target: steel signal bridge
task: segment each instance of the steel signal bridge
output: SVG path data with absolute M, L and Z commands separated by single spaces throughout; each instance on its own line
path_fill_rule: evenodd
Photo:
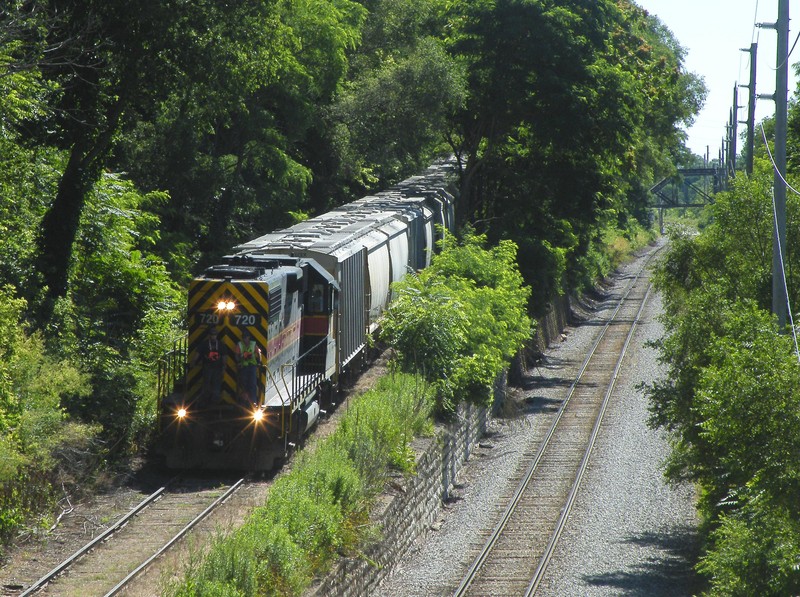
M 663 210 L 673 208 L 702 207 L 713 203 L 713 195 L 721 190 L 725 190 L 727 178 L 725 169 L 720 167 L 702 167 L 698 168 L 678 168 L 676 174 L 665 178 L 652 187 L 650 191 L 656 198 L 655 208 L 659 209 L 659 224 L 663 233 Z

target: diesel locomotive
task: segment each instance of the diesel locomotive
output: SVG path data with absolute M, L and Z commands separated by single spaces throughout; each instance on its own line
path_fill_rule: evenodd
M 412 177 L 383 192 L 360 199 L 293 226 L 260 237 L 235 247 L 233 252 L 192 281 L 188 293 L 188 334 L 159 362 L 158 447 L 170 468 L 268 470 L 280 463 L 334 402 L 343 376 L 361 365 L 369 334 L 375 330 L 379 317 L 391 300 L 391 284 L 410 272 L 427 267 L 439 237 L 454 226 L 453 197 L 447 190 L 455 162 L 448 160 L 431 166 L 423 175 Z

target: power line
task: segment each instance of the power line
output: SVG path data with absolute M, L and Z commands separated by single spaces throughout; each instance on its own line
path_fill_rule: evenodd
M 762 137 L 764 141 L 768 156 L 771 163 L 775 172 L 782 182 L 783 182 L 784 186 L 790 190 L 797 195 L 800 196 L 800 192 L 790 185 L 791 184 L 787 181 L 779 170 L 776 164 L 770 149 L 766 136 L 763 124 L 763 122 L 759 124 L 762 133 Z
M 800 363 L 800 348 L 798 348 L 797 332 L 793 321 L 793 317 L 788 290 L 788 284 L 785 272 L 785 262 L 779 234 L 775 234 L 776 239 L 780 265 L 780 274 L 783 281 L 784 294 L 797 357 Z M 786 180 L 778 168 L 773 158 L 762 122 L 760 126 L 767 153 L 770 161 L 776 174 L 787 188 L 800 197 L 800 192 L 793 188 Z M 775 199 L 774 186 L 773 185 L 772 193 L 773 225 L 777 231 L 778 221 L 777 204 Z
M 781 255 L 780 262 L 780 270 L 783 281 L 783 285 L 789 320 L 795 348 L 796 355 L 800 363 L 800 349 L 798 345 L 797 331 L 794 324 L 788 289 L 788 285 L 785 273 L 785 263 L 782 254 L 779 235 L 776 235 L 776 239 L 778 244 L 778 251 Z M 773 226 L 777 227 L 778 220 L 777 207 L 773 188 L 772 196 L 773 218 Z

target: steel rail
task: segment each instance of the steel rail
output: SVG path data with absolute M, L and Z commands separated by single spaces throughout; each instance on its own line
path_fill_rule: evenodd
M 147 497 L 133 509 L 118 520 L 101 534 L 90 541 L 34 583 L 18 597 L 26 597 L 33 594 L 38 591 L 71 565 L 78 559 L 87 553 L 98 544 L 126 525 L 129 520 L 161 497 L 166 489 L 166 487 L 162 487 Z
M 458 588 L 453 592 L 453 597 L 463 597 L 477 576 L 512 516 L 532 479 L 555 433 L 573 395 L 596 351 L 610 327 L 615 320 L 624 303 L 631 293 L 640 277 L 662 248 L 658 248 L 649 255 L 645 263 L 636 274 L 623 295 L 619 300 L 613 312 L 599 333 L 582 364 L 547 432 L 538 449 L 536 454 L 522 478 L 496 526 L 482 548 L 480 553 L 469 568 Z
M 41 590 L 83 556 L 124 527 L 135 516 L 164 496 L 168 486 L 174 483 L 175 478 L 166 485 L 147 497 L 129 512 L 119 519 L 101 534 L 90 541 L 26 589 L 19 597 L 28 597 Z M 157 559 L 167 551 L 212 512 L 226 501 L 244 485 L 245 477 L 236 482 L 186 525 L 168 541 L 109 591 L 104 596 L 109 597 L 117 594 Z
M 219 497 L 201 513 L 191 521 L 163 546 L 140 565 L 108 592 L 103 597 L 110 597 L 117 594 L 123 589 L 136 577 L 142 572 L 154 561 L 173 546 L 177 542 L 202 521 L 209 514 L 223 503 L 243 486 L 246 478 L 242 478 L 232 485 L 224 494 Z
M 631 341 L 651 292 L 652 287 L 648 286 L 647 290 L 626 337 L 624 345 L 617 360 L 611 379 L 607 387 L 602 404 L 593 428 L 592 433 L 568 497 L 557 524 L 534 574 L 525 592 L 525 597 L 533 597 L 542 580 L 553 555 L 556 546 L 566 526 L 567 520 L 577 499 L 578 492 L 586 471 L 599 434 L 600 429 Z

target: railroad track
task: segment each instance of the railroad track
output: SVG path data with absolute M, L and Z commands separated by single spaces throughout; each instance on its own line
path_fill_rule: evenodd
M 602 329 L 572 384 L 546 435 L 515 482 L 516 488 L 498 522 L 487 538 L 455 593 L 455 597 L 469 596 L 534 595 L 544 575 L 575 501 L 630 341 L 650 293 L 650 285 L 647 269 L 658 250 L 654 250 L 628 285 L 615 310 Z
M 113 596 L 119 593 L 161 555 L 168 551 L 186 534 L 245 485 L 245 479 L 240 479 L 234 483 L 221 485 L 217 483 L 212 486 L 207 482 L 189 481 L 178 477 L 146 498 L 128 513 L 21 593 L 19 597 L 56 595 L 63 597 Z

